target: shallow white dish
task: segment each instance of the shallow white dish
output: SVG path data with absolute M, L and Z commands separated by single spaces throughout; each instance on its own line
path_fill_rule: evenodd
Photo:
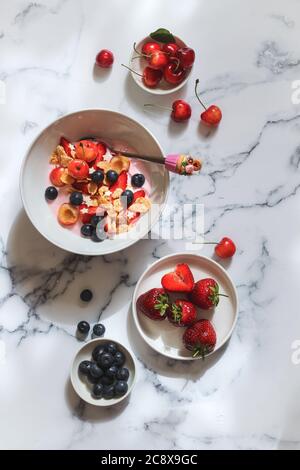
M 152 204 L 150 223 L 148 217 L 142 217 L 130 231 L 128 237 L 117 236 L 99 243 L 95 243 L 61 226 L 58 222 L 50 206 L 46 201 L 44 195 L 45 190 L 49 183 L 49 173 L 51 169 L 49 162 L 49 157 L 58 144 L 61 136 L 65 136 L 73 142 L 85 136 L 102 137 L 103 141 L 112 142 L 118 141 L 134 148 L 136 152 L 151 155 L 164 156 L 163 151 L 157 140 L 144 126 L 125 115 L 108 110 L 96 109 L 94 110 L 85 110 L 69 114 L 55 121 L 38 135 L 29 149 L 24 159 L 20 176 L 20 187 L 23 204 L 29 218 L 38 231 L 48 240 L 62 249 L 75 253 L 85 255 L 102 255 L 112 253 L 126 248 L 145 236 L 158 219 L 165 203 L 167 196 L 169 184 L 169 172 L 161 165 L 139 161 L 140 170 L 151 175 L 151 192 L 150 197 Z
M 191 72 L 192 68 L 187 71 L 186 78 L 178 85 L 176 86 L 169 84 L 164 80 L 162 80 L 157 88 L 149 88 L 145 86 L 140 76 L 133 72 L 130 72 L 132 77 L 138 86 L 144 90 L 152 94 L 161 95 L 166 95 L 177 91 L 183 87 L 187 82 Z M 142 74 L 144 69 L 148 64 L 145 58 L 136 59 L 132 59 L 137 55 L 134 49 L 131 55 L 129 67 L 139 74 Z M 143 39 L 138 43 L 136 45 L 136 49 L 141 52 L 144 42 L 153 41 L 149 36 Z M 174 36 L 177 44 L 181 47 L 185 47 L 187 45 L 181 39 L 176 36 Z
M 167 319 L 163 321 L 154 321 L 137 311 L 136 302 L 139 296 L 150 289 L 156 287 L 161 287 L 161 277 L 166 273 L 174 270 L 177 263 L 187 263 L 190 267 L 196 281 L 202 278 L 211 277 L 217 281 L 220 287 L 220 292 L 228 295 L 230 297 L 221 297 L 218 306 L 214 309 L 210 311 L 198 309 L 198 319 L 203 318 L 211 320 L 217 335 L 217 342 L 214 350 L 209 355 L 221 348 L 230 337 L 236 324 L 238 313 L 238 301 L 236 288 L 227 272 L 216 262 L 206 257 L 197 254 L 181 253 L 166 256 L 155 262 L 144 271 L 137 284 L 133 295 L 132 308 L 134 320 L 139 333 L 149 346 L 161 354 L 172 359 L 189 360 L 198 360 L 199 357 L 195 358 L 191 357 L 191 352 L 186 349 L 183 344 L 182 338 L 185 328 L 173 326 Z M 177 294 L 172 294 L 171 298 L 181 298 L 186 296 L 179 293 Z
M 93 405 L 103 407 L 111 406 L 121 402 L 129 395 L 135 385 L 136 377 L 136 368 L 135 361 L 132 355 L 125 347 L 115 340 L 104 338 L 97 338 L 85 343 L 77 352 L 73 361 L 71 369 L 71 382 L 76 393 L 86 402 Z M 91 360 L 93 349 L 99 344 L 103 345 L 109 342 L 112 342 L 116 344 L 119 350 L 124 353 L 126 360 L 124 367 L 125 367 L 129 370 L 128 389 L 127 393 L 123 396 L 118 398 L 108 399 L 101 398 L 99 399 L 94 398 L 91 393 L 91 385 L 84 378 L 79 375 L 78 368 L 80 363 L 84 360 Z

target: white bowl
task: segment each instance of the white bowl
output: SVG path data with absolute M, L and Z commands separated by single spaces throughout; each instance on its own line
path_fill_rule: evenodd
M 211 277 L 215 279 L 220 287 L 220 292 L 228 295 L 230 297 L 221 297 L 218 305 L 214 310 L 210 311 L 198 309 L 198 319 L 203 318 L 211 320 L 216 331 L 217 339 L 215 349 L 209 355 L 221 348 L 230 337 L 236 324 L 238 313 L 238 303 L 237 292 L 232 280 L 226 271 L 216 262 L 206 257 L 195 254 L 182 253 L 165 256 L 147 268 L 140 278 L 137 284 L 133 295 L 132 308 L 134 320 L 139 333 L 148 345 L 156 351 L 165 356 L 173 359 L 188 360 L 198 360 L 199 357 L 193 358 L 190 352 L 183 345 L 182 338 L 185 328 L 173 326 L 167 319 L 163 321 L 154 321 L 137 311 L 136 303 L 139 296 L 150 289 L 156 287 L 161 287 L 161 279 L 164 274 L 173 270 L 178 263 L 187 263 L 190 267 L 196 281 L 202 278 Z M 181 298 L 186 296 L 179 294 L 172 294 L 171 298 Z
M 164 80 L 160 82 L 158 87 L 154 88 L 150 88 L 145 86 L 140 76 L 133 72 L 130 73 L 132 77 L 139 87 L 148 92 L 152 94 L 161 95 L 165 95 L 170 94 L 177 91 L 183 87 L 187 82 L 192 69 L 192 66 L 187 72 L 186 78 L 178 85 L 176 86 L 169 84 Z M 148 65 L 147 60 L 143 58 L 137 59 L 133 59 L 136 55 L 134 49 L 130 59 L 130 68 L 136 72 L 142 75 L 144 68 Z M 143 39 L 138 43 L 136 45 L 136 49 L 141 52 L 144 42 L 153 41 L 149 36 Z M 186 45 L 181 39 L 176 36 L 174 36 L 177 44 L 181 47 L 186 47 Z
M 51 169 L 49 158 L 52 152 L 58 144 L 61 136 L 65 136 L 72 141 L 78 140 L 84 136 L 102 137 L 104 141 L 110 142 L 119 141 L 135 149 L 137 153 L 144 153 L 150 155 L 163 155 L 163 150 L 153 135 L 141 124 L 122 114 L 107 110 L 84 110 L 67 115 L 55 121 L 39 134 L 27 152 L 21 169 L 20 182 L 21 195 L 26 212 L 36 229 L 48 240 L 62 249 L 75 253 L 85 255 L 102 255 L 112 253 L 126 248 L 145 236 L 157 221 L 163 208 L 167 197 L 169 182 L 169 174 L 163 165 L 139 161 L 139 168 L 151 177 L 151 192 L 150 196 L 152 204 L 151 219 L 145 216 L 141 218 L 126 236 L 119 235 L 112 239 L 108 239 L 100 243 L 96 243 L 77 234 L 61 226 L 58 222 L 50 204 L 46 202 L 44 195 L 45 190 L 49 184 L 49 173 Z
M 98 338 L 92 340 L 80 347 L 76 354 L 72 364 L 70 379 L 71 377 L 71 382 L 76 393 L 86 402 L 93 405 L 103 407 L 111 406 L 121 402 L 129 395 L 135 384 L 136 380 L 136 366 L 134 358 L 130 352 L 125 347 L 115 340 L 105 338 Z M 116 344 L 118 348 L 126 357 L 125 367 L 129 370 L 128 389 L 127 393 L 123 396 L 118 398 L 106 399 L 102 398 L 98 399 L 93 397 L 91 391 L 91 384 L 80 375 L 78 369 L 80 362 L 87 360 L 91 360 L 93 349 L 98 345 L 103 345 L 109 342 L 112 342 Z

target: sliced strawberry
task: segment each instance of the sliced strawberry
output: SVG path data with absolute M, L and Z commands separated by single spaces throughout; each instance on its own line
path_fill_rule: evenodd
M 70 143 L 66 138 L 62 137 L 61 137 L 60 141 L 60 145 L 64 148 L 65 151 L 68 156 L 71 156 L 71 150 Z
M 98 208 L 95 206 L 86 206 L 88 205 L 84 203 L 79 206 L 79 217 L 83 224 L 85 224 L 89 223 L 93 215 L 95 215 Z
M 109 187 L 109 189 L 112 193 L 117 189 L 121 188 L 124 191 L 126 189 L 127 183 L 127 173 L 125 170 L 120 173 L 117 181 L 113 185 Z
M 162 277 L 161 281 L 162 285 L 165 289 L 169 291 L 180 292 L 192 292 L 194 285 L 194 278 L 192 273 L 188 265 L 184 263 L 176 265 L 175 271 L 166 274 Z
M 134 202 L 140 197 L 145 197 L 145 191 L 141 189 L 142 190 L 139 190 L 135 192 L 134 191 L 133 198 L 133 202 Z

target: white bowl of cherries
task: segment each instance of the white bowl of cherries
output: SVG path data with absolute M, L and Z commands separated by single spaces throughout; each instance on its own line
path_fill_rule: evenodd
M 149 35 L 133 46 L 133 52 L 131 56 L 129 69 L 134 80 L 142 89 L 153 94 L 163 95 L 172 93 L 178 90 L 184 86 L 188 79 L 195 60 L 195 53 L 193 49 L 187 46 L 184 41 L 171 33 L 166 29 L 160 28 Z

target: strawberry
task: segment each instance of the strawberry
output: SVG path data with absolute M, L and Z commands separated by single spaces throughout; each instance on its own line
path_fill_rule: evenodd
M 190 302 L 184 299 L 177 299 L 168 310 L 168 318 L 170 322 L 179 327 L 184 326 L 188 326 L 195 322 L 197 314 L 195 306 Z
M 192 291 L 190 294 L 190 299 L 194 304 L 203 309 L 207 310 L 212 308 L 218 305 L 219 301 L 219 297 L 222 296 L 229 297 L 226 295 L 219 293 L 219 286 L 215 280 L 211 278 L 206 278 L 196 282 Z
M 71 156 L 71 152 L 70 141 L 69 142 L 66 138 L 62 137 L 61 137 L 60 141 L 60 145 L 64 148 L 65 151 L 68 156 Z
M 167 294 L 164 289 L 160 288 L 154 288 L 139 296 L 137 300 L 137 307 L 139 311 L 150 318 L 150 319 L 159 321 L 164 320 L 167 314 L 167 310 L 169 306 L 169 299 Z
M 194 278 L 192 273 L 188 265 L 184 263 L 176 265 L 175 271 L 166 274 L 162 277 L 161 281 L 162 285 L 165 289 L 169 291 L 180 292 L 191 292 L 193 288 L 194 284 Z
M 86 206 L 88 205 L 84 203 L 79 206 L 79 217 L 83 224 L 85 224 L 89 223 L 93 215 L 96 215 L 97 207 L 93 206 Z
M 135 191 L 133 194 L 133 203 L 140 197 L 145 197 L 145 191 L 141 189 L 142 190 Z
M 98 142 L 97 145 L 97 159 L 99 159 L 98 161 L 104 160 L 103 159 L 103 157 L 106 153 L 107 149 L 105 144 L 101 142 Z
M 193 357 L 201 356 L 204 360 L 205 355 L 206 355 L 214 349 L 216 342 L 216 333 L 212 324 L 209 320 L 201 319 L 185 330 L 183 337 L 183 342 L 186 348 L 193 352 Z
M 127 173 L 124 169 L 124 171 L 121 171 L 116 182 L 109 187 L 109 190 L 113 193 L 116 189 L 120 188 L 124 191 L 126 189 L 127 183 Z

